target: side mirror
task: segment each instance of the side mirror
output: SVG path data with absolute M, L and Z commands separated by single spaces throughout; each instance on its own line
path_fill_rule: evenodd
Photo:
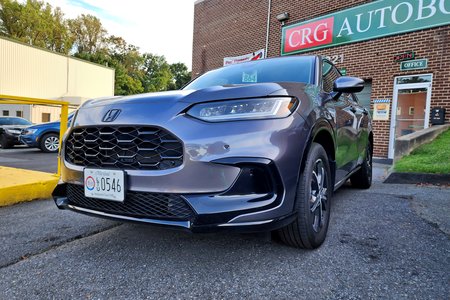
M 355 77 L 342 76 L 342 77 L 337 78 L 333 84 L 333 91 L 339 93 L 355 93 L 360 92 L 363 90 L 364 86 L 364 82 L 362 79 Z

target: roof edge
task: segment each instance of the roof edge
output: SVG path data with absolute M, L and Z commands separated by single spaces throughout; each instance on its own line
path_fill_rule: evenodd
M 115 70 L 115 68 L 110 67 L 79 58 L 69 54 L 65 54 L 53 51 L 40 47 L 28 44 L 3 35 L 0 35 L 0 39 L 1 39 L 18 44 L 32 48 L 50 53 L 56 55 L 76 60 L 86 63 L 94 65 L 100 67 L 112 70 Z

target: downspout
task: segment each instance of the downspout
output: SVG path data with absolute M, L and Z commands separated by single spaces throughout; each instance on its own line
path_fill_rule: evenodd
M 268 9 L 267 18 L 266 33 L 266 37 L 265 54 L 265 58 L 269 57 L 268 56 L 268 48 L 269 42 L 270 24 L 270 20 L 271 8 L 271 4 L 272 0 L 268 0 Z

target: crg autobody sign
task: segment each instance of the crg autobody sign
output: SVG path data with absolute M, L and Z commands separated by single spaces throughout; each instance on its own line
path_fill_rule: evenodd
M 380 0 L 324 16 L 311 20 L 287 26 L 282 29 L 282 55 L 297 53 L 356 42 L 428 28 L 450 24 L 450 0 L 411 0 L 407 1 L 391 0 Z

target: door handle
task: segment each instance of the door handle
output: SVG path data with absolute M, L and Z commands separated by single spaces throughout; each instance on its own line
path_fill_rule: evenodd
M 363 114 L 366 115 L 368 115 L 369 112 L 368 111 L 365 107 L 363 110 Z
M 357 110 L 355 110 L 357 109 L 352 106 L 350 106 L 350 111 L 354 113 L 356 113 Z

